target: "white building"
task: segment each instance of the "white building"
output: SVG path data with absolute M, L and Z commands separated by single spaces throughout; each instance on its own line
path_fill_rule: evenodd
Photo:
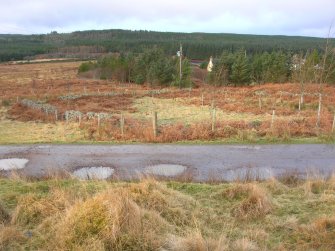
M 211 55 L 210 60 L 207 67 L 207 71 L 210 72 L 212 71 L 213 65 L 213 58 Z

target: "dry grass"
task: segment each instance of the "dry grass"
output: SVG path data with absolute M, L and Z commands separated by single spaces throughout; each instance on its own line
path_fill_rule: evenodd
M 239 251 L 254 251 L 259 250 L 259 249 L 255 243 L 251 241 L 246 238 L 241 238 L 243 239 L 236 240 L 234 244 L 234 250 Z
M 220 240 L 209 239 L 205 239 L 201 233 L 197 231 L 192 233 L 191 233 L 184 237 L 173 236 L 169 237 L 169 238 L 163 249 L 160 250 L 165 251 L 206 251 L 210 250 L 215 251 L 222 251 L 229 250 L 229 247 L 228 242 L 224 236 L 218 239 Z
M 8 222 L 9 220 L 10 222 L 10 216 L 6 209 L 5 208 L 1 200 L 0 202 L 0 225 Z
M 157 213 L 146 210 L 140 207 L 125 194 L 112 192 L 107 191 L 83 202 L 78 202 L 67 210 L 66 214 L 56 223 L 53 230 L 56 234 L 55 242 L 50 245 L 59 250 L 70 249 L 86 248 L 87 243 L 91 242 L 91 240 L 95 240 L 101 243 L 105 249 L 112 250 L 134 250 L 134 246 L 139 250 L 157 250 L 162 241 L 161 239 L 169 226 Z
M 0 250 L 23 250 L 23 247 L 20 245 L 24 245 L 24 244 L 27 240 L 27 239 L 19 229 L 15 226 L 1 226 L 0 224 Z
M 335 250 L 335 216 L 328 218 L 323 217 L 316 219 L 311 223 L 306 225 L 304 224 L 299 226 L 295 229 L 294 236 L 302 249 L 313 250 Z
M 161 125 L 168 124 L 180 123 L 187 124 L 192 124 L 211 120 L 211 105 L 202 106 L 194 105 L 187 104 L 185 99 L 179 98 L 171 99 L 167 99 L 147 97 L 144 97 L 136 100 L 134 106 L 138 111 L 133 117 L 142 119 L 144 118 L 149 119 L 151 115 L 152 111 L 156 111 L 159 115 L 159 120 Z M 220 121 L 223 119 L 228 122 L 231 121 L 241 121 L 239 120 L 252 121 L 257 120 L 262 121 L 268 119 L 270 119 L 270 115 L 256 115 L 249 113 L 226 112 L 218 108 L 216 111 L 217 120 Z
M 256 185 L 249 185 L 247 188 L 241 187 L 235 191 L 235 196 L 238 195 L 248 193 L 247 197 L 240 203 L 235 206 L 232 211 L 232 215 L 238 219 L 244 220 L 247 219 L 253 219 L 263 217 L 268 214 L 273 210 L 273 204 L 269 195 L 264 189 Z
M 33 182 L 23 180 L 18 177 L 14 180 L 8 179 L 0 179 L 0 198 L 11 219 L 0 225 L 0 250 L 159 250 L 163 251 L 196 250 L 202 251 L 213 250 L 288 250 L 311 249 L 330 250 L 334 248 L 334 230 L 335 222 L 333 214 L 335 207 L 333 179 L 323 180 L 325 189 L 320 193 L 306 194 L 304 185 L 289 187 L 276 180 L 248 183 L 219 183 L 215 185 L 171 182 L 160 182 L 151 178 L 130 183 L 93 181 L 64 180 L 60 178 Z
M 165 185 L 150 179 L 137 184 L 131 184 L 113 189 L 109 189 L 93 196 L 88 195 L 87 193 L 76 195 L 57 189 L 52 191 L 46 196 L 39 196 L 29 193 L 19 199 L 16 207 L 12 214 L 11 225 L 32 229 L 32 234 L 38 238 L 34 239 L 28 244 L 32 246 L 45 245 L 45 250 L 89 250 L 93 248 L 112 250 L 156 250 L 164 243 L 167 233 L 190 224 L 190 212 L 194 202 L 190 197 L 169 189 Z M 8 248 L 7 240 L 13 237 L 7 237 L 1 244 Z
M 47 123 L 26 122 L 14 121 L 5 119 L 0 121 L 0 144 L 27 143 L 52 142 L 75 142 L 79 141 L 84 140 L 84 132 L 80 130 L 78 125 L 74 123 L 64 124 L 66 123 L 60 122 L 55 124 Z
M 29 194 L 19 199 L 18 204 L 15 210 L 12 215 L 12 223 L 24 226 L 33 226 L 38 224 L 42 222 L 46 218 L 55 214 L 65 209 L 65 206 L 67 202 L 65 197 L 63 193 L 59 193 L 53 194 L 45 198 L 41 198 L 33 194 Z

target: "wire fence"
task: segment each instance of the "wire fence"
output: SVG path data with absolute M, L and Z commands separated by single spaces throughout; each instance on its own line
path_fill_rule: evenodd
M 319 104 L 317 119 L 310 118 L 308 119 L 301 116 L 299 112 L 294 116 L 283 119 L 277 117 L 275 109 L 265 112 L 269 119 L 260 121 L 256 120 L 247 122 L 242 120 L 232 121 L 227 121 L 223 115 L 219 116 L 218 115 L 214 100 L 209 108 L 208 118 L 199 122 L 203 127 L 198 127 L 176 122 L 166 123 L 159 117 L 159 113 L 153 109 L 149 115 L 143 116 L 142 121 L 136 117 L 126 113 L 86 112 L 85 113 L 78 110 L 67 110 L 60 113 L 56 107 L 45 102 L 26 99 L 17 100 L 23 106 L 44 113 L 46 117 L 53 117 L 55 121 L 64 121 L 67 123 L 77 123 L 80 125 L 84 122 L 87 126 L 96 127 L 96 131 L 100 131 L 101 127 L 108 128 L 111 130 L 118 130 L 120 135 L 123 137 L 127 134 L 127 130 L 141 130 L 145 127 L 152 132 L 153 138 L 158 138 L 163 133 L 170 129 L 169 134 L 174 129 L 178 135 L 182 130 L 185 134 L 190 134 L 185 130 L 206 130 L 207 134 L 211 134 L 211 137 L 228 137 L 234 129 L 241 130 L 248 130 L 261 136 L 265 133 L 282 131 L 294 136 L 317 135 L 320 131 L 334 134 L 335 129 L 335 113 L 332 118 L 326 117 L 320 117 L 319 113 L 321 104 Z M 61 96 L 60 99 L 66 99 L 70 100 L 78 98 L 84 95 L 74 95 L 72 96 Z M 121 95 L 120 93 L 102 94 L 105 96 Z M 296 95 L 288 92 L 282 92 L 282 95 Z M 200 99 L 203 107 L 204 97 L 202 93 Z M 186 121 L 188 116 L 183 115 L 181 120 Z M 304 95 L 316 95 L 309 93 Z M 147 94 L 155 92 L 148 91 Z

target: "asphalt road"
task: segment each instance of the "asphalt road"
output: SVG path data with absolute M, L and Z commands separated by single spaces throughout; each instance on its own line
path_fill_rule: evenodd
M 0 146 L 0 159 L 13 158 L 25 158 L 29 160 L 25 168 L 19 171 L 28 176 L 43 176 L 49 173 L 64 170 L 71 172 L 81 167 L 94 167 L 105 166 L 114 168 L 116 176 L 122 179 L 129 179 L 137 177 L 148 166 L 160 164 L 175 164 L 187 166 L 184 176 L 191 176 L 196 180 L 221 179 L 226 180 L 243 179 L 244 175 L 262 178 L 292 174 L 305 175 L 329 175 L 335 172 L 335 145 L 316 144 L 306 145 L 186 145 L 140 144 L 138 145 L 34 145 L 12 146 Z

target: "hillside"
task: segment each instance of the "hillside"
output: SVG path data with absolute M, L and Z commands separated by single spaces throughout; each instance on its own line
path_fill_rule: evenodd
M 305 51 L 309 49 L 322 49 L 325 43 L 325 39 L 312 37 L 284 36 L 251 35 L 214 33 L 184 33 L 141 31 L 120 30 L 79 31 L 70 33 L 63 33 L 51 32 L 50 34 L 32 35 L 16 35 L 0 34 L 0 62 L 15 60 L 20 60 L 26 57 L 34 56 L 40 54 L 48 54 L 48 56 L 78 57 L 82 58 L 95 57 L 101 53 L 112 52 L 132 52 L 136 53 L 141 52 L 146 48 L 156 46 L 163 49 L 168 54 L 175 54 L 180 42 L 183 43 L 184 54 L 189 58 L 205 59 L 211 56 L 219 56 L 223 50 L 228 50 L 233 52 L 241 48 L 245 48 L 248 53 L 252 53 L 277 50 L 293 52 Z

